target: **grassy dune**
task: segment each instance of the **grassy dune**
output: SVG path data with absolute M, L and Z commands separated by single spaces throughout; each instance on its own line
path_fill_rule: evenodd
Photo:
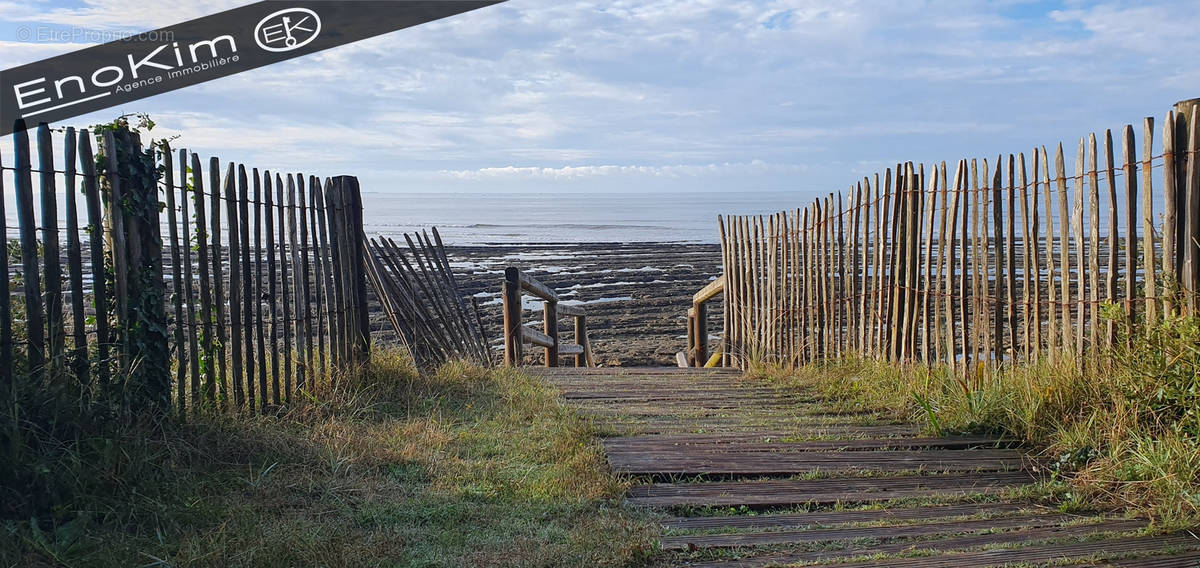
M 618 504 L 624 483 L 609 474 L 590 425 L 560 403 L 552 389 L 520 373 L 452 364 L 427 377 L 414 372 L 398 354 L 381 354 L 359 384 L 342 392 L 319 393 L 283 415 L 230 417 L 219 415 L 174 425 L 154 434 L 132 428 L 112 430 L 57 443 L 43 463 L 29 465 L 54 494 L 42 496 L 29 520 L 7 520 L 0 530 L 0 565 L 375 566 L 582 566 L 630 564 L 645 557 L 652 541 L 648 521 Z

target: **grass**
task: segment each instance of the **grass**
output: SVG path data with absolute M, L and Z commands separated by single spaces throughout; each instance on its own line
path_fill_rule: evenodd
M 27 506 L 28 517 L 9 513 L 0 530 L 0 566 L 71 566 L 564 566 L 631 565 L 645 562 L 653 549 L 650 519 L 619 504 L 626 482 L 609 474 L 592 425 L 561 404 L 552 388 L 516 371 L 449 364 L 433 374 L 416 374 L 401 355 L 378 353 L 361 383 L 339 392 L 320 393 L 282 414 L 269 416 L 217 415 L 169 425 L 153 432 L 135 427 L 117 428 L 56 442 L 52 456 L 28 467 L 55 493 Z
M 945 366 L 906 365 L 853 358 L 807 365 L 795 371 L 761 366 L 750 375 L 780 384 L 809 389 L 842 410 L 869 410 L 884 418 L 919 421 L 930 434 L 981 433 L 1017 438 L 1035 450 L 1052 482 L 1042 488 L 1059 494 L 1064 509 L 1117 507 L 1150 515 L 1166 527 L 1200 527 L 1200 321 L 1194 318 L 1173 318 L 1151 326 L 1131 323 L 1111 308 L 1107 312 L 1119 330 L 1115 348 L 1094 354 L 1086 361 L 1007 363 L 998 369 L 979 367 L 954 371 Z

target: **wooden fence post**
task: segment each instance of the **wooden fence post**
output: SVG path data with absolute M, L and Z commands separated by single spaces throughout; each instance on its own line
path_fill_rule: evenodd
M 1200 103 L 1200 99 L 1190 99 L 1176 103 L 1174 107 L 1176 119 L 1175 154 L 1177 204 L 1184 206 L 1182 214 L 1178 216 L 1177 242 L 1180 249 L 1178 253 L 1182 266 L 1180 273 L 1180 287 L 1185 293 L 1184 303 L 1191 316 L 1200 312 L 1196 297 L 1200 291 L 1200 164 L 1200 129 L 1197 125 L 1197 107 Z
M 559 347 L 557 313 L 557 303 L 552 301 L 545 301 L 543 305 L 544 327 L 546 335 L 551 338 L 551 346 L 545 348 L 545 366 L 550 368 L 559 366 Z
M 708 359 L 707 345 L 708 341 L 707 314 L 707 306 L 705 302 L 695 302 L 693 306 L 694 312 L 694 334 L 695 347 L 694 354 L 695 366 L 699 367 L 703 367 Z
M 162 412 L 169 410 L 171 389 L 170 356 L 163 261 L 163 243 L 160 231 L 160 206 L 153 157 L 144 153 L 137 135 L 122 127 L 105 136 L 105 150 L 110 166 L 115 164 L 117 168 L 108 170 L 110 189 L 119 187 L 120 197 L 110 196 L 109 207 L 121 210 L 123 232 L 115 237 L 114 245 L 124 247 L 113 252 L 125 259 L 115 277 L 118 282 L 123 282 L 126 291 L 125 310 L 118 311 L 118 325 L 121 330 L 124 368 L 134 392 L 141 400 Z
M 505 351 L 504 360 L 506 366 L 518 366 L 522 358 L 521 348 L 522 348 L 520 331 L 522 312 L 519 269 L 509 266 L 505 271 L 505 280 L 503 284 L 504 330 Z
M 340 215 L 335 216 L 340 227 L 336 228 L 345 257 L 341 263 L 344 270 L 343 278 L 348 293 L 346 321 L 350 324 L 346 328 L 349 332 L 349 349 L 353 364 L 368 363 L 370 352 L 370 329 L 368 315 L 365 266 L 366 252 L 365 234 L 363 228 L 362 205 L 359 182 L 355 176 L 338 176 L 332 178 L 332 193 L 338 194 L 341 208 Z

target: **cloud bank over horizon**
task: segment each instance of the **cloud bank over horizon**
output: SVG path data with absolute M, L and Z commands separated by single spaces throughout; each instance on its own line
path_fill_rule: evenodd
M 942 0 L 900 1 L 730 0 L 586 1 L 512 0 L 503 4 L 84 116 L 70 123 L 83 126 L 109 120 L 118 113 L 147 112 L 160 124 L 154 134 L 181 136 L 176 146 L 264 168 L 328 175 L 358 174 L 366 190 L 396 192 L 575 191 L 579 192 L 792 190 L 803 196 L 837 190 L 899 161 L 936 161 L 1020 151 L 1155 117 L 1177 100 L 1200 96 L 1200 68 L 1183 63 L 1181 47 L 1194 42 L 1194 3 L 1168 0 L 1137 3 L 1006 1 L 983 3 Z M 82 30 L 137 33 L 233 7 L 239 3 L 216 0 L 154 3 L 131 11 L 119 0 L 0 2 L 0 70 L 86 47 L 85 41 L 18 41 L 19 30 L 58 30 L 55 40 Z M 9 156 L 10 140 L 0 144 Z

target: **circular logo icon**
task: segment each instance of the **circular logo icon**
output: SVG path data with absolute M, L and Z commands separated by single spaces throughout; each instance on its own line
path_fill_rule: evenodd
M 319 34 L 321 30 L 321 21 L 317 13 L 309 9 L 296 7 L 277 11 L 263 18 L 257 25 L 255 29 L 255 39 L 257 44 L 265 50 L 275 52 L 284 52 L 294 50 L 302 47 L 313 41 Z

